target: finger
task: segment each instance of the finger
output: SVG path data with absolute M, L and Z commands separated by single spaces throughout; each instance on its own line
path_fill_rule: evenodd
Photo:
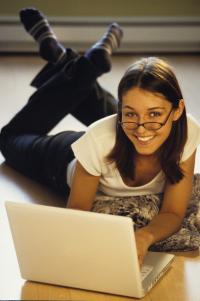
M 143 256 L 142 255 L 138 255 L 138 258 L 140 269 L 143 263 Z

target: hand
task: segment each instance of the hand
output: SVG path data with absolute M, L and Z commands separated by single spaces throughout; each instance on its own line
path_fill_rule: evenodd
M 144 230 L 144 228 L 141 228 L 135 232 L 136 246 L 138 255 L 138 259 L 140 267 L 142 266 L 145 256 L 148 250 L 148 249 L 152 243 L 152 238 L 153 240 L 152 234 L 149 233 Z

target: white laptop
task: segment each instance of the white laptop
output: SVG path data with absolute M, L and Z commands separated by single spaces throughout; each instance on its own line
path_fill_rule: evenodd
M 141 272 L 139 267 L 133 228 L 133 221 L 128 217 L 117 216 L 69 209 L 22 203 L 6 202 L 6 207 L 21 274 L 22 278 L 33 281 L 102 292 L 139 298 L 143 297 L 168 269 L 175 255 L 163 253 L 153 252 L 148 252 Z

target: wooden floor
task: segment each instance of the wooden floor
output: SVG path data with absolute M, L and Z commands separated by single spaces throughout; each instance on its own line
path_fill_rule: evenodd
M 36 183 L 24 177 L 17 172 L 5 165 L 2 155 L 0 155 L 0 245 L 0 271 L 1 275 L 0 288 L 0 300 L 88 300 L 102 301 L 115 300 L 131 300 L 131 298 L 110 295 L 42 284 L 27 282 L 21 279 L 7 218 L 4 206 L 4 202 L 7 200 L 22 202 L 37 203 L 55 206 L 63 206 L 65 201 L 47 189 Z M 42 63 L 41 59 L 35 56 L 0 56 L 0 81 L 1 85 L 0 112 L 0 129 L 26 101 L 34 89 L 28 86 L 32 78 L 41 67 Z M 143 300 L 147 301 L 200 301 L 200 260 L 199 251 L 182 253 L 177 255 L 171 269 Z M 200 68 L 200 56 L 166 55 L 162 55 L 175 67 L 176 73 L 181 85 L 186 103 L 188 112 L 192 113 L 200 122 L 200 100 L 199 96 L 200 78 L 199 74 Z M 100 83 L 111 91 L 115 95 L 117 95 L 117 85 L 124 71 L 133 61 L 141 56 L 127 55 L 129 56 L 115 56 L 113 59 L 113 68 L 111 72 L 105 75 L 100 79 Z M 78 130 L 85 127 L 71 116 L 67 116 L 52 132 L 57 132 L 64 129 L 76 128 Z M 200 152 L 198 151 L 195 171 L 200 173 Z

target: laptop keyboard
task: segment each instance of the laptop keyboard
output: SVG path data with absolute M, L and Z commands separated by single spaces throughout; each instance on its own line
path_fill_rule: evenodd
M 150 273 L 153 269 L 153 266 L 149 265 L 143 265 L 140 272 L 141 272 L 141 280 L 143 281 Z

